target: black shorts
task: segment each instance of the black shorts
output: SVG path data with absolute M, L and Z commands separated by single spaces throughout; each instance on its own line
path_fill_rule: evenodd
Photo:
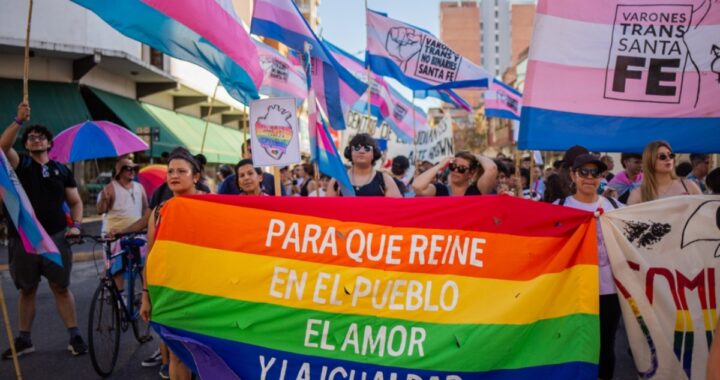
M 64 288 L 68 287 L 70 283 L 70 275 L 72 267 L 72 255 L 70 247 L 65 238 L 65 231 L 61 231 L 51 236 L 60 252 L 63 265 L 62 267 L 38 254 L 27 254 L 19 237 L 11 237 L 9 240 L 8 253 L 9 251 L 9 269 L 16 288 L 28 291 L 37 287 L 41 279 L 41 275 L 45 277 L 49 282 Z

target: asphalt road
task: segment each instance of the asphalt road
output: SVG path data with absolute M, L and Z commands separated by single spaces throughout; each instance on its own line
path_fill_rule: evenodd
M 73 357 L 67 349 L 69 336 L 56 310 L 52 295 L 44 279 L 37 296 L 37 312 L 33 327 L 32 336 L 36 352 L 20 358 L 20 364 L 23 380 L 50 379 L 57 380 L 96 379 L 100 378 L 93 369 L 89 355 Z M 121 335 L 121 347 L 116 369 L 110 379 L 158 379 L 157 368 L 142 368 L 140 362 L 152 353 L 157 346 L 157 338 L 141 346 L 135 339 L 130 329 Z M 98 283 L 98 272 L 93 261 L 74 263 L 71 284 L 71 288 L 75 296 L 78 315 L 78 320 L 82 335 L 87 340 L 88 313 L 93 292 Z M 1 271 L 0 277 L 14 331 L 16 334 L 17 306 L 18 294 L 7 271 Z M 12 360 L 0 360 L 0 379 L 14 379 L 14 374 Z M 8 346 L 4 325 L 0 335 L 0 346 L 3 352 Z M 102 262 L 97 261 L 98 270 L 102 270 Z

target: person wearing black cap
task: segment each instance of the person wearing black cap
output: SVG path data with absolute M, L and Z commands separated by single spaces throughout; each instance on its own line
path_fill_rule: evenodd
M 543 197 L 543 201 L 551 203 L 564 198 L 571 194 L 571 188 L 572 182 L 570 176 L 570 168 L 573 164 L 575 158 L 581 155 L 589 154 L 589 151 L 584 147 L 577 145 L 575 145 L 566 150 L 564 155 L 557 168 L 557 172 L 547 177 L 546 184 L 546 188 Z
M 616 332 L 620 319 L 621 311 L 614 283 L 609 259 L 600 228 L 601 224 L 597 223 L 598 259 L 600 299 L 600 308 L 599 312 L 600 324 L 600 355 L 598 369 L 598 379 L 613 379 L 615 360 L 614 349 Z M 555 202 L 560 205 L 592 212 L 599 210 L 610 210 L 624 206 L 615 199 L 602 196 L 597 193 L 601 180 L 602 173 L 607 170 L 607 166 L 599 158 L 589 154 L 583 154 L 576 157 L 572 165 L 571 176 L 572 183 L 575 190 L 573 195 L 568 196 Z

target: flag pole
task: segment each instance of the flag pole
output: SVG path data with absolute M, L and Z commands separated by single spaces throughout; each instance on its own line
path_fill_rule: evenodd
M 217 91 L 219 87 L 220 83 L 219 79 L 218 81 L 213 92 L 208 111 L 208 113 L 205 118 L 205 125 L 200 151 L 201 155 L 203 153 L 207 134 L 209 125 L 209 119 L 212 114 L 213 104 L 215 100 Z
M 243 125 L 243 139 L 242 152 L 243 158 L 245 157 L 249 148 L 249 147 L 247 143 L 248 138 L 249 120 L 249 106 L 246 110 Z
M 413 128 L 413 146 L 414 164 L 413 162 L 414 170 L 414 176 L 418 175 L 418 167 L 417 163 L 419 159 L 417 153 L 418 155 L 417 148 L 417 135 L 416 120 L 415 97 L 415 91 L 413 90 L 412 104 Z
M 367 82 L 368 86 L 367 91 L 368 95 L 367 102 L 367 131 L 370 135 L 371 111 L 372 89 L 372 85 L 371 70 L 370 66 L 366 61 L 367 71 Z M 367 19 L 368 4 L 368 0 L 365 0 L 366 22 L 366 36 L 369 29 L 369 25 Z
M 32 12 L 33 4 L 33 0 L 29 0 L 28 16 L 27 19 L 26 36 L 24 52 L 23 75 L 23 103 L 28 104 L 29 100 L 28 82 L 29 80 L 29 61 L 30 57 L 29 50 L 29 46 L 31 26 Z
M 21 380 L 22 378 L 17 353 L 14 343 L 13 337 L 12 330 L 10 326 L 10 321 L 8 315 L 7 308 L 5 300 L 4 291 L 1 285 L 2 281 L 2 274 L 0 274 L 0 306 L 2 310 L 3 318 L 10 347 L 12 355 L 13 364 L 15 369 L 16 379 Z

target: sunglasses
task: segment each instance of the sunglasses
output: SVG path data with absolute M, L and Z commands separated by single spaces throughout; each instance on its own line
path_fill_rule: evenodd
M 659 154 L 658 155 L 658 159 L 662 161 L 670 160 L 674 160 L 675 159 L 675 155 L 674 153 L 664 154 L 666 153 L 661 153 Z
M 135 166 L 126 165 L 121 168 L 122 171 L 139 171 L 139 168 L 136 166 Z
M 361 150 L 365 152 L 369 152 L 373 150 L 373 146 L 364 144 L 353 145 L 353 150 L 356 152 L 360 152 Z
M 600 168 L 577 168 L 576 173 L 580 176 L 586 178 L 588 178 L 588 176 L 592 178 L 597 178 L 599 177 L 601 173 L 599 169 Z
M 470 168 L 466 166 L 464 166 L 458 165 L 453 163 L 449 165 L 449 170 L 452 171 L 459 172 L 457 173 L 463 174 L 470 170 Z

